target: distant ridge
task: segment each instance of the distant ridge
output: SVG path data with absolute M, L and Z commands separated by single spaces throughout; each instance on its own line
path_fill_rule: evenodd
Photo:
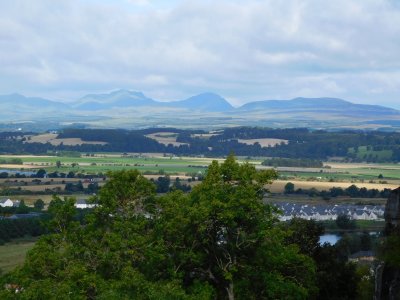
M 381 114 L 400 114 L 399 110 L 377 105 L 357 104 L 337 98 L 304 98 L 300 97 L 289 100 L 270 100 L 250 102 L 238 108 L 238 110 L 243 111 L 266 110 L 298 110 L 321 111 L 330 111 L 333 113 L 337 113 L 350 114 L 354 113 L 361 114 L 359 113 L 374 114 L 374 113 Z
M 209 93 L 204 93 L 193 96 L 184 100 L 178 101 L 168 102 L 169 106 L 185 108 L 193 110 L 222 112 L 234 109 L 234 108 L 228 101 L 217 94 L 208 92 Z
M 400 111 L 395 109 L 377 105 L 357 104 L 342 99 L 332 98 L 307 98 L 301 97 L 288 100 L 267 100 L 250 102 L 236 108 L 220 95 L 210 92 L 202 93 L 182 100 L 166 102 L 156 100 L 146 96 L 142 92 L 120 89 L 108 93 L 90 94 L 72 102 L 64 103 L 38 97 L 28 97 L 18 94 L 13 94 L 0 96 L 0 123 L 26 121 L 57 122 L 69 125 L 104 127 L 110 126 L 122 128 L 146 128 L 150 126 L 161 127 L 179 127 L 194 128 L 234 126 L 243 125 L 281 127 L 338 128 L 375 129 L 382 129 L 399 128 Z
M 198 111 L 210 111 L 221 112 L 233 109 L 233 106 L 223 98 L 215 93 L 203 93 L 180 101 L 160 102 L 147 97 L 141 92 L 122 90 L 118 90 L 113 92 L 105 94 L 89 94 L 80 99 L 74 106 L 74 108 L 84 110 L 102 110 L 115 108 L 152 106 L 165 107 L 171 107 L 187 109 Z
M 67 104 L 42 98 L 36 97 L 27 97 L 17 93 L 6 95 L 0 95 L 0 109 L 9 109 L 16 110 L 29 108 L 27 109 L 48 109 L 46 110 L 55 109 L 66 109 L 69 107 Z
M 152 99 L 147 97 L 141 92 L 130 91 L 121 89 L 107 94 L 90 94 L 83 97 L 76 103 L 72 106 L 76 109 L 87 110 L 104 110 L 119 107 L 123 108 L 130 107 L 151 106 L 158 105 L 158 103 Z

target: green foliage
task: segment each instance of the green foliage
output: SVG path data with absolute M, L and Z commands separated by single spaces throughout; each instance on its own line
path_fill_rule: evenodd
M 357 295 L 357 284 L 359 279 L 356 273 L 356 265 L 348 262 L 346 260 L 342 259 L 338 251 L 334 246 L 324 245 L 318 249 L 314 258 L 317 265 L 317 283 L 319 290 L 318 299 L 331 300 L 349 300 L 356 299 Z
M 358 278 L 357 291 L 357 298 L 355 299 L 362 300 L 369 300 L 374 298 L 375 278 L 374 272 L 373 272 L 371 267 L 367 265 L 359 265 L 356 270 L 356 274 Z
M 381 245 L 380 254 L 380 258 L 391 267 L 400 268 L 400 237 L 397 232 L 397 234 L 392 234 L 386 237 L 384 241 L 383 245 Z
M 41 223 L 42 220 L 39 218 L 24 218 L 20 219 L 0 219 L 0 241 L 7 242 L 13 239 L 22 237 L 27 236 L 39 236 L 45 232 L 45 228 Z
M 34 203 L 34 208 L 40 211 L 41 210 L 44 208 L 45 204 L 43 200 L 41 199 L 37 199 Z
M 286 194 L 290 194 L 294 193 L 295 189 L 295 185 L 291 182 L 289 182 L 285 185 L 284 189 L 284 193 Z
M 350 217 L 346 215 L 339 215 L 336 220 L 336 225 L 337 225 L 339 229 L 352 229 L 356 228 L 356 224 L 354 220 L 350 219 Z
M 22 159 L 18 158 L 11 158 L 7 159 L 0 159 L 0 164 L 9 164 L 22 165 L 23 163 Z
M 289 231 L 278 225 L 275 207 L 263 204 L 264 185 L 277 177 L 276 172 L 272 170 L 257 172 L 254 166 L 247 164 L 239 165 L 231 154 L 223 164 L 213 161 L 203 182 L 194 188 L 190 195 L 176 190 L 161 197 L 155 197 L 155 186 L 136 171 L 123 171 L 108 174 L 110 179 L 101 190 L 99 195 L 91 200 L 99 204 L 86 218 L 82 225 L 75 220 L 74 199 L 68 198 L 64 199 L 54 198 L 48 209 L 53 218 L 49 225 L 52 233 L 42 237 L 28 254 L 25 265 L 0 280 L 0 297 L 6 299 L 16 295 L 6 289 L 7 282 L 24 289 L 17 296 L 24 299 L 227 299 L 307 299 L 316 296 L 315 266 L 312 259 L 301 251 L 294 242 L 288 243 Z

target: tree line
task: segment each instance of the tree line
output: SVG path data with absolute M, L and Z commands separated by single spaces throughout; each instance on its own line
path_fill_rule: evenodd
M 195 134 L 207 132 L 199 130 L 185 130 L 169 128 L 168 130 L 177 134 L 177 142 L 186 143 L 178 146 L 162 144 L 144 135 L 151 133 L 161 132 L 165 129 L 154 128 L 143 130 L 102 129 L 65 129 L 60 133 L 59 138 L 80 138 L 85 141 L 96 141 L 105 142 L 105 145 L 84 144 L 75 146 L 34 143 L 26 143 L 19 132 L 17 138 L 10 138 L 10 135 L 0 135 L 0 153 L 6 153 L 21 154 L 25 153 L 38 154 L 68 152 L 135 152 L 170 153 L 178 155 L 194 155 L 225 156 L 232 152 L 242 156 L 260 156 L 289 158 L 296 159 L 300 158 L 304 159 L 323 160 L 329 157 L 344 157 L 350 160 L 358 161 L 362 159 L 369 162 L 400 162 L 400 133 L 394 132 L 366 131 L 337 131 L 333 132 L 320 130 L 311 130 L 303 128 L 283 129 L 276 129 L 257 127 L 237 127 L 224 129 L 207 139 L 199 137 Z M 279 144 L 273 147 L 263 147 L 259 144 L 249 145 L 239 142 L 238 139 L 260 139 L 263 138 L 286 139 L 288 143 Z M 373 152 L 368 153 L 364 158 L 359 158 L 353 149 L 357 149 L 362 146 L 368 146 L 374 151 L 388 150 L 389 156 L 381 157 Z
M 296 189 L 294 184 L 292 182 L 288 182 L 284 188 L 284 193 L 288 194 L 307 195 L 313 197 L 318 196 L 328 200 L 332 197 L 336 197 L 345 196 L 353 198 L 386 198 L 391 194 L 391 189 L 386 188 L 382 190 L 374 189 L 368 189 L 364 187 L 360 188 L 355 185 L 351 185 L 344 189 L 340 187 L 331 187 L 328 191 L 324 190 L 320 191 L 314 188 L 308 189 L 304 189 L 300 188 Z

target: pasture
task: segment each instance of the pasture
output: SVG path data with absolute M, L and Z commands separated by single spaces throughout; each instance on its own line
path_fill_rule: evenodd
M 23 264 L 24 260 L 25 260 L 26 254 L 30 249 L 32 249 L 37 239 L 38 238 L 19 238 L 21 239 L 16 239 L 10 242 L 0 246 L 0 269 L 5 273 L 9 272 L 18 266 Z

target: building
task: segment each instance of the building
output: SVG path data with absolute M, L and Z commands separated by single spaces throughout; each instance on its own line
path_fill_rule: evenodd
M 3 207 L 13 207 L 14 205 L 13 201 L 9 199 L 1 199 L 0 202 L 0 206 Z
M 86 200 L 82 199 L 78 199 L 74 205 L 76 208 L 80 209 L 84 209 L 93 208 L 97 206 L 97 204 L 93 203 L 88 203 Z

